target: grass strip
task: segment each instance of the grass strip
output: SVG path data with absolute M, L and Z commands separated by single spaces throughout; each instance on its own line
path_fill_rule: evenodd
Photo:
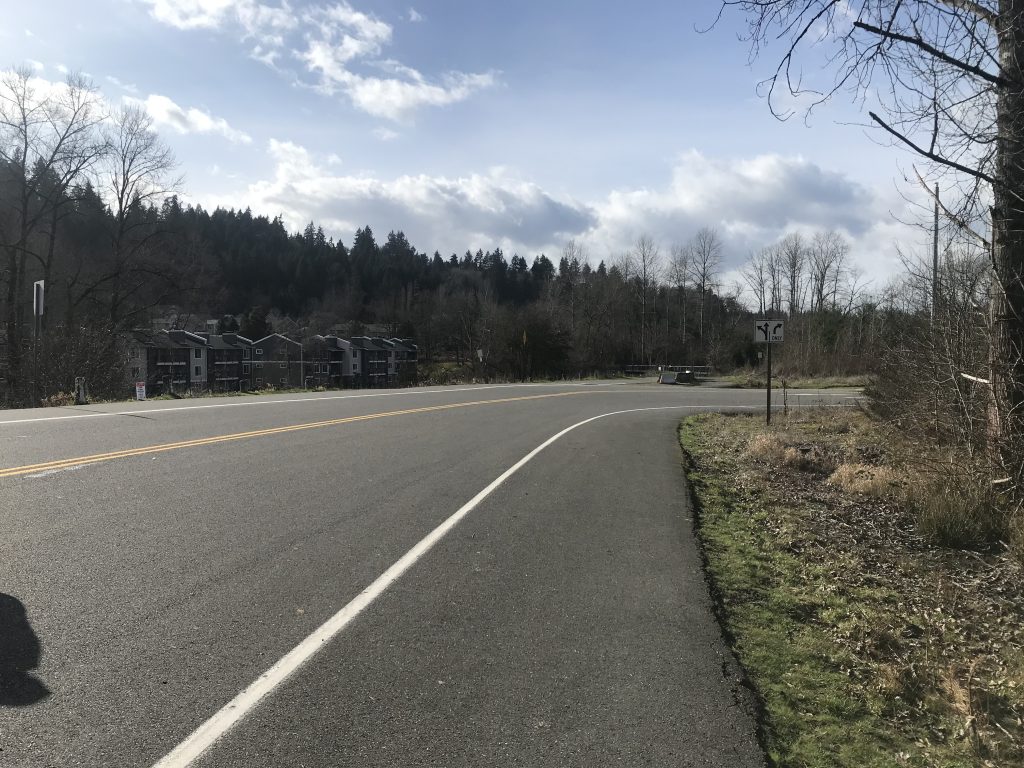
M 999 671 L 1002 689 L 981 671 L 987 650 L 997 661 L 1007 635 L 994 639 L 960 638 L 957 628 L 982 620 L 967 608 L 964 617 L 942 616 L 943 601 L 932 600 L 932 592 L 945 590 L 944 574 L 936 574 L 934 553 L 899 542 L 886 551 L 884 505 L 845 496 L 826 485 L 827 474 L 757 460 L 748 449 L 766 429 L 755 417 L 709 414 L 684 419 L 679 430 L 697 510 L 699 535 L 729 641 L 759 698 L 763 710 L 762 739 L 773 766 L 809 768 L 915 766 L 938 768 L 1023 765 L 1018 691 L 1014 686 L 1024 682 L 1021 668 L 1012 669 L 1012 647 Z M 804 414 L 795 441 L 817 440 L 816 452 L 856 450 L 856 442 L 876 439 L 866 418 L 836 427 L 834 414 L 822 415 L 819 422 Z M 988 695 L 1010 692 L 983 714 L 981 688 Z M 862 537 L 857 528 L 880 527 L 883 535 Z

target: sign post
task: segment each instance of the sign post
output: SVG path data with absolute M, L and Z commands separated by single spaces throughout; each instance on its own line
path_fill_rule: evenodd
M 137 401 L 142 401 L 146 400 L 146 381 L 136 381 L 135 384 L 136 393 L 136 397 Z
M 784 338 L 784 322 L 775 320 L 756 320 L 755 325 L 755 342 L 764 343 L 767 347 L 765 356 L 767 373 L 766 378 L 766 424 L 771 425 L 771 393 L 772 371 L 772 348 L 773 344 L 782 342 Z
M 39 394 L 39 347 L 42 330 L 42 322 L 44 311 L 45 285 L 43 280 L 33 282 L 33 378 L 32 387 L 34 404 L 38 404 Z

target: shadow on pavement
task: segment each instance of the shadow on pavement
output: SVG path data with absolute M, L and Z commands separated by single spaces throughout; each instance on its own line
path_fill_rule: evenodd
M 49 689 L 28 671 L 38 667 L 41 654 L 41 645 L 29 623 L 24 605 L 12 596 L 0 592 L 0 707 L 7 706 L 14 707 L 31 705 L 41 701 L 50 695 Z

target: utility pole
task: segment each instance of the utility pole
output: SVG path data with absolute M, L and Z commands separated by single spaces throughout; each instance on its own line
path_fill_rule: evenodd
M 44 281 L 40 280 L 33 283 L 33 376 L 32 391 L 33 407 L 39 404 L 39 347 L 42 328 L 42 318 L 44 310 Z
M 770 426 L 771 422 L 771 416 L 772 400 L 771 396 L 772 384 L 772 345 L 770 338 L 766 344 L 766 394 L 767 398 L 766 415 L 766 425 Z
M 938 295 L 939 244 L 939 188 L 936 182 L 934 189 L 934 207 L 933 230 L 933 260 L 930 321 L 934 326 Z

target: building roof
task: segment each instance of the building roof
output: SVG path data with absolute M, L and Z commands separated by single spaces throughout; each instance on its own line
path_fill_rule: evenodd
M 247 338 L 234 333 L 214 334 L 203 333 L 199 335 L 205 338 L 209 346 L 214 349 L 227 350 L 241 349 L 247 347 L 251 347 L 254 343 Z
M 204 348 L 208 346 L 206 339 L 196 334 L 181 330 L 165 330 L 153 332 L 142 330 L 136 330 L 131 332 L 132 337 L 140 344 L 151 347 L 170 349 L 193 348 Z
M 412 352 L 417 351 L 417 346 L 413 343 L 411 339 L 406 339 L 392 338 L 387 340 L 387 341 L 395 346 L 395 348 L 401 351 Z
M 254 346 L 258 346 L 276 337 L 296 346 L 301 346 L 300 343 L 290 338 L 279 333 L 273 333 L 254 342 L 253 343 Z
M 374 342 L 379 340 L 370 339 L 369 337 L 362 336 L 364 337 L 354 337 L 349 341 L 353 347 L 359 348 L 368 351 L 386 351 L 385 348 Z

